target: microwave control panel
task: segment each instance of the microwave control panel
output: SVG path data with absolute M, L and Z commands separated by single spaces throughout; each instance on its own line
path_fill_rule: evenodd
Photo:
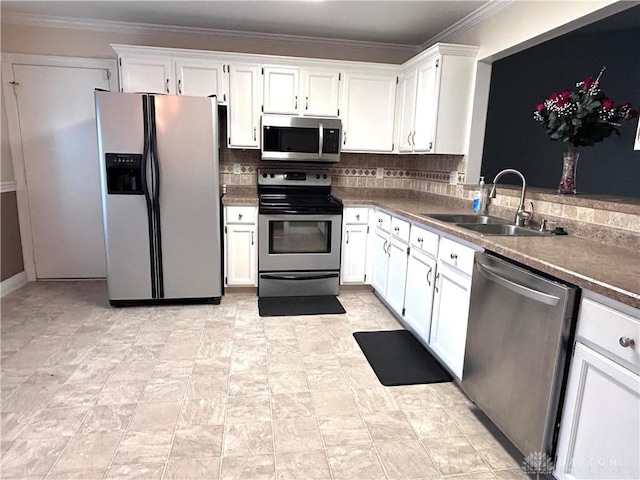
M 336 128 L 325 128 L 323 131 L 323 144 L 322 153 L 328 153 L 335 154 L 339 153 L 340 143 L 340 130 Z

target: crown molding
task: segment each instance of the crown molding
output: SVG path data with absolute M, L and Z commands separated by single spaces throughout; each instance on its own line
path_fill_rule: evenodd
M 337 47 L 353 50 L 368 51 L 375 49 L 397 54 L 414 55 L 418 51 L 416 45 L 337 39 L 329 38 L 253 32 L 243 32 L 227 30 L 194 27 L 151 24 L 53 16 L 8 12 L 2 14 L 1 23 L 30 26 L 87 30 L 132 34 L 165 34 L 207 38 L 234 41 L 250 41 L 283 45 L 289 45 L 293 42 L 307 46 L 324 47 Z
M 487 18 L 495 14 L 516 0 L 490 0 L 460 20 L 438 34 L 432 37 L 420 45 L 418 49 L 420 51 L 424 50 L 437 43 L 448 42 L 457 36 L 461 34 Z

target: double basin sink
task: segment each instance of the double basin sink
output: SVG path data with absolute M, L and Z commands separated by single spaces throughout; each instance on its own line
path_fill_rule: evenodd
M 478 233 L 482 235 L 511 236 L 544 236 L 549 234 L 532 228 L 517 226 L 504 219 L 484 215 L 466 214 L 438 214 L 420 213 L 419 215 L 455 225 Z

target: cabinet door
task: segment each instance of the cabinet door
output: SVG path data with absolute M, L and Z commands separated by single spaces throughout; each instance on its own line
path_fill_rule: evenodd
M 435 279 L 435 294 L 429 343 L 433 350 L 458 378 L 462 379 L 470 296 L 471 278 L 456 271 L 438 260 L 437 267 L 437 273 Z
M 168 58 L 159 58 L 155 57 L 145 58 L 132 58 L 122 57 L 120 61 L 121 81 L 122 91 L 132 93 L 152 93 L 175 94 L 175 86 L 172 61 Z
M 224 88 L 223 75 L 223 65 L 211 62 L 194 60 L 176 60 L 177 93 L 180 95 L 197 96 L 207 97 L 211 95 L 216 95 L 219 103 L 225 103 L 227 99 L 227 93 Z
M 375 233 L 373 257 L 374 264 L 372 286 L 380 295 L 384 297 L 386 293 L 387 279 L 387 274 L 389 259 L 387 251 L 389 244 L 389 238 L 388 233 L 376 228 Z
M 303 97 L 301 106 L 303 115 L 316 116 L 334 116 L 338 115 L 339 92 L 339 84 L 340 74 L 334 71 L 316 70 L 306 70 L 302 72 L 303 92 Z
M 343 283 L 353 283 L 364 284 L 366 280 L 366 265 L 367 251 L 368 229 L 368 225 L 347 225 L 344 230 L 342 250 L 341 279 Z
M 401 79 L 402 95 L 402 101 L 400 111 L 399 140 L 399 152 L 412 152 L 412 136 L 414 132 L 414 121 L 416 104 L 417 68 L 404 73 Z
M 387 282 L 387 289 L 385 298 L 389 305 L 397 314 L 402 315 L 402 311 L 404 307 L 405 288 L 407 279 L 408 245 L 405 243 L 393 237 L 389 249 L 389 260 Z
M 435 130 L 438 104 L 437 99 L 437 86 L 439 58 L 433 58 L 418 66 L 417 73 L 416 104 L 414 129 L 415 131 L 415 136 L 413 140 L 413 150 L 421 152 L 430 152 L 435 150 Z
M 299 70 L 290 68 L 270 67 L 263 67 L 264 83 L 264 113 L 289 114 L 297 114 L 299 106 Z
M 255 224 L 231 224 L 226 226 L 226 240 L 225 244 L 226 254 L 226 285 L 233 286 L 257 286 L 257 264 L 256 260 L 257 256 L 256 228 Z
M 227 109 L 228 121 L 228 147 L 249 148 L 259 148 L 260 143 L 259 120 L 259 106 L 260 102 L 259 93 L 259 70 L 258 66 L 242 65 L 229 65 L 229 105 Z
M 637 478 L 640 468 L 640 377 L 579 342 L 575 346 L 566 392 L 565 405 L 559 435 L 555 477 L 561 479 L 622 479 Z
M 343 151 L 380 152 L 393 152 L 394 119 L 397 76 L 347 73 L 344 77 L 344 87 L 342 91 L 340 107 L 343 124 Z
M 436 260 L 419 252 L 412 246 L 408 261 L 407 272 L 407 282 L 405 296 L 405 311 L 404 318 L 408 324 L 412 327 L 417 335 L 425 342 L 429 343 L 429 336 L 431 321 L 434 287 L 434 281 L 436 273 Z

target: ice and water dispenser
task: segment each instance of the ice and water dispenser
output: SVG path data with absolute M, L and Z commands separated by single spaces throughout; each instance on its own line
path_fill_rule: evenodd
M 109 194 L 143 194 L 142 185 L 142 160 L 143 156 L 140 154 L 128 154 L 109 153 L 105 154 L 106 160 L 107 189 Z

